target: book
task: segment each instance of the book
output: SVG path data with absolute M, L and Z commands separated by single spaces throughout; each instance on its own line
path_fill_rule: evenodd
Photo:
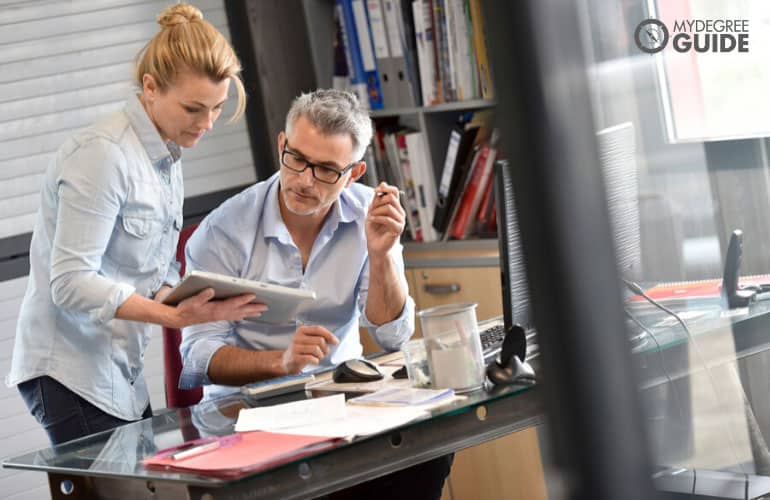
M 456 399 L 455 394 L 453 389 L 427 389 L 408 387 L 393 387 L 382 389 L 378 391 L 353 398 L 348 400 L 348 404 L 359 405 L 390 406 L 405 406 L 434 407 L 443 404 L 450 403 Z
M 481 6 L 481 0 L 469 0 L 469 6 L 472 25 L 473 39 L 473 51 L 474 51 L 481 93 L 481 97 L 485 99 L 494 99 L 494 93 L 492 83 L 491 73 L 488 60 L 482 11 Z
M 405 135 L 406 147 L 413 181 L 423 242 L 431 242 L 439 240 L 439 235 L 432 226 L 436 203 L 436 189 L 435 180 L 425 145 L 423 132 L 413 132 Z
M 261 397 L 270 397 L 293 392 L 301 391 L 305 390 L 306 384 L 313 381 L 315 377 L 313 374 L 297 374 L 260 381 L 244 385 L 240 389 L 242 393 L 253 396 L 258 395 Z
M 473 223 L 480 203 L 491 177 L 493 165 L 497 155 L 497 150 L 488 144 L 484 144 L 478 157 L 476 163 L 472 168 L 472 174 L 467 186 L 463 193 L 458 209 L 456 217 L 452 223 L 451 230 L 451 236 L 460 239 L 466 238 L 474 227 Z
M 429 3 L 422 0 L 415 0 L 412 5 L 414 22 L 415 36 L 415 40 L 419 70 L 419 81 L 421 92 L 421 102 L 422 106 L 429 106 L 437 102 L 435 68 L 435 54 L 430 7 Z

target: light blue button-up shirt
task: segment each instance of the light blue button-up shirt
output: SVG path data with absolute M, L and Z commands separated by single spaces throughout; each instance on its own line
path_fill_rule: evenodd
M 151 327 L 145 323 L 114 319 L 117 308 L 134 292 L 150 298 L 165 283 L 173 285 L 180 280 L 175 252 L 182 221 L 183 185 L 179 147 L 172 143 L 165 144 L 136 96 L 131 96 L 123 109 L 66 141 L 47 170 L 44 178 L 39 209 L 30 247 L 30 274 L 18 321 L 11 368 L 5 382 L 10 386 L 47 374 L 107 413 L 126 420 L 139 419 L 150 400 L 143 375 L 143 358 Z
M 269 325 L 251 321 L 229 322 L 225 321 L 191 326 L 183 329 L 183 340 L 180 348 L 184 364 L 179 387 L 186 388 L 204 385 L 204 399 L 232 392 L 238 388 L 213 385 L 208 376 L 209 361 L 216 350 L 227 344 L 254 350 L 285 350 L 289 345 L 298 324 L 323 326 L 333 332 L 340 340 L 318 367 L 308 365 L 303 371 L 311 371 L 331 367 L 347 359 L 360 356 L 362 351 L 359 335 L 359 321 L 385 350 L 396 350 L 412 335 L 414 328 L 414 302 L 408 295 L 401 245 L 397 243 L 390 252 L 408 300 L 399 317 L 377 327 L 366 318 L 365 311 L 370 278 L 365 225 L 366 213 L 374 193 L 372 188 L 355 183 L 343 190 L 338 200 L 332 206 L 312 248 L 304 273 L 300 253 L 282 219 L 278 202 L 279 179 L 277 173 L 268 180 L 254 185 L 224 203 L 204 220 L 188 242 L 186 250 L 187 268 L 214 272 L 237 277 L 316 291 L 317 298 L 298 313 L 295 325 Z

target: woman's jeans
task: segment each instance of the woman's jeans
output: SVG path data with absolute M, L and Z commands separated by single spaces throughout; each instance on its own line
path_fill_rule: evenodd
M 130 422 L 107 414 L 87 401 L 52 378 L 47 376 L 40 376 L 17 385 L 18 389 L 30 412 L 44 428 L 52 444 L 55 445 L 98 432 L 112 429 Z M 152 416 L 152 411 L 149 404 L 142 417 L 146 418 Z

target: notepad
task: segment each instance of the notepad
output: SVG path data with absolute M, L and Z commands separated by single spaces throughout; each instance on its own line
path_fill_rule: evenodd
M 452 402 L 458 398 L 452 389 L 430 389 L 393 387 L 384 389 L 348 400 L 348 404 L 384 406 L 400 406 L 423 407 L 428 406 L 432 407 Z

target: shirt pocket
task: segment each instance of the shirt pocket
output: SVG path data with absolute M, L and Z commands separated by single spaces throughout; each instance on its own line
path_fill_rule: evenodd
M 112 247 L 112 257 L 119 265 L 129 267 L 143 272 L 151 258 L 155 253 L 161 227 L 160 221 L 150 216 L 124 214 L 117 226 Z

